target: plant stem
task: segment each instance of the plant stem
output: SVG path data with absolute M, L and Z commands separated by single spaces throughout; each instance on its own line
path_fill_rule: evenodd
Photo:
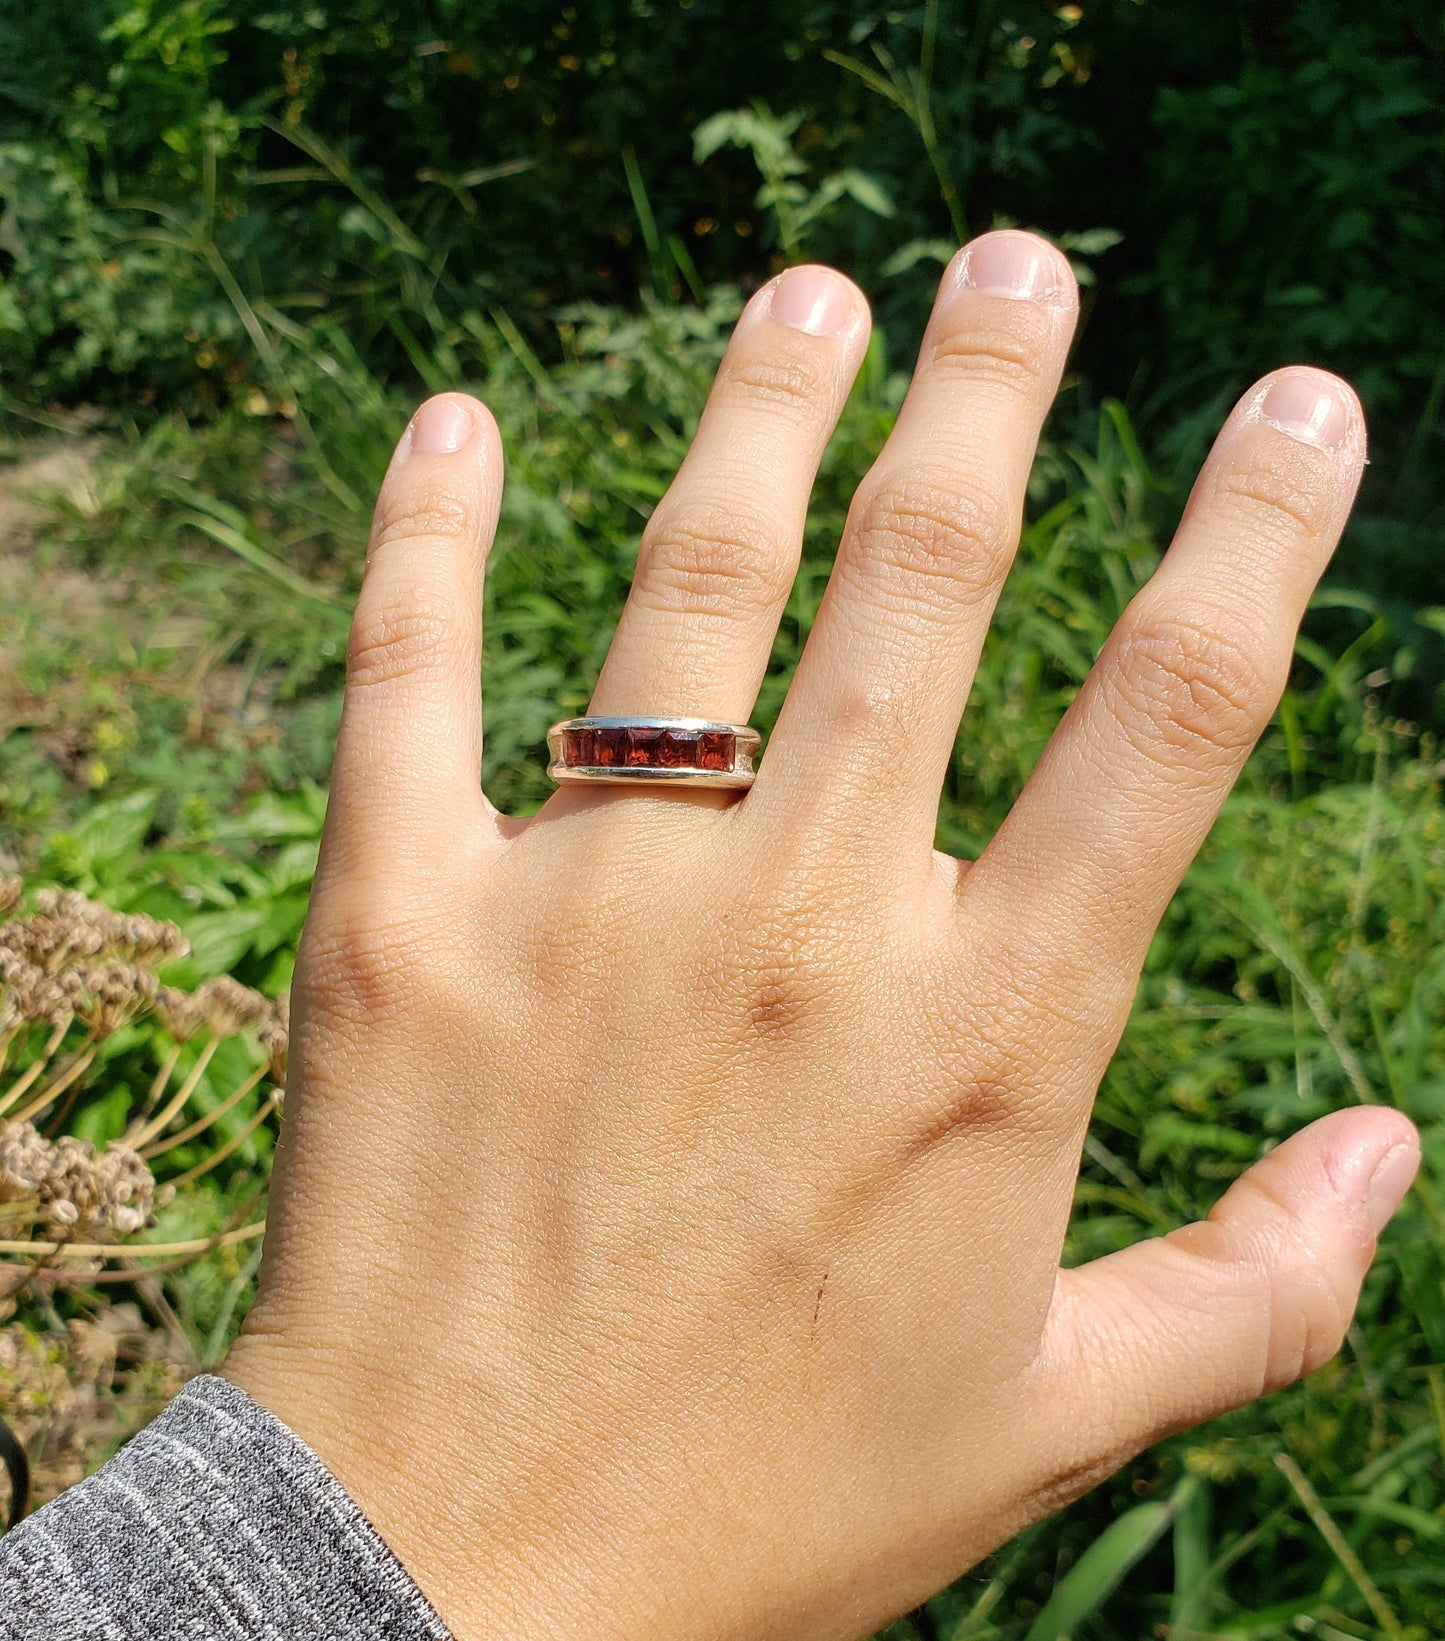
M 1285 1476 L 1308 1516 L 1366 1602 L 1379 1626 L 1392 1641 L 1400 1641 L 1402 1630 L 1397 1618 L 1339 1527 L 1323 1506 L 1313 1486 L 1292 1457 L 1282 1452 L 1276 1454 L 1274 1462 Z
M 37 1265 L 26 1268 L 26 1281 L 39 1268 L 39 1264 L 52 1257 L 117 1258 L 169 1256 L 207 1252 L 213 1248 L 249 1240 L 265 1233 L 265 1223 L 262 1219 L 238 1230 L 209 1237 L 166 1243 L 127 1245 L 88 1243 L 67 1243 L 0 1240 L 0 1254 L 37 1255 Z
M 262 1080 L 269 1067 L 263 1064 L 234 1089 L 217 1107 L 201 1116 L 176 1135 L 163 1137 L 140 1149 L 140 1154 L 148 1160 L 178 1147 L 205 1130 L 227 1113 Z
M 158 1104 L 173 1073 L 181 1052 L 182 1045 L 177 1041 L 168 1051 L 152 1082 L 140 1110 L 128 1125 L 122 1137 L 123 1144 L 134 1145 L 136 1136 Z
M 264 1121 L 275 1103 L 273 1099 L 265 1102 L 240 1131 L 201 1162 L 165 1183 L 175 1188 L 189 1184 L 209 1173 L 249 1138 Z
M 195 1064 L 176 1093 L 161 1111 L 143 1127 L 131 1142 L 135 1149 L 140 1150 L 163 1129 L 183 1107 L 194 1091 L 219 1044 L 220 1038 L 213 1035 L 199 1054 Z
M 77 1054 L 66 1071 L 44 1088 L 31 1102 L 15 1113 L 11 1120 L 17 1122 L 30 1121 L 82 1076 L 94 1061 L 97 1049 L 93 1032 L 87 1042 Z
M 55 1027 L 47 1044 L 41 1055 L 17 1080 L 0 1100 L 0 1116 L 4 1115 L 33 1085 L 44 1072 L 63 1041 L 72 1021 L 68 1018 Z

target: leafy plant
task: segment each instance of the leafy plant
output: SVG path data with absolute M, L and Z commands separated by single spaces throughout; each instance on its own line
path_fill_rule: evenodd
M 805 118 L 800 111 L 777 117 L 764 103 L 715 115 L 700 125 L 694 133 L 694 159 L 700 165 L 726 144 L 749 151 L 764 181 L 754 201 L 758 209 L 775 217 L 780 246 L 788 263 L 802 260 L 810 234 L 842 200 L 850 199 L 881 218 L 894 216 L 894 204 L 879 181 L 857 167 L 845 167 L 825 175 L 811 188 L 804 180 L 811 167 L 796 151 L 792 139 Z

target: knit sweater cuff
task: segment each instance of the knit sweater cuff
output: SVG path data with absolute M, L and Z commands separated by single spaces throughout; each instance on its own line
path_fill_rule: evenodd
M 193 1380 L 157 1418 L 103 1467 L 0 1539 L 0 1638 L 9 1641 L 327 1641 L 452 1641 L 444 1624 L 341 1484 L 297 1436 L 241 1390 L 212 1375 Z

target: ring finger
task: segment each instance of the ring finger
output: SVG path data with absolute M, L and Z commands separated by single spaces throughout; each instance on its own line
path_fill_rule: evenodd
M 643 533 L 633 585 L 592 699 L 590 713 L 691 716 L 742 722 L 750 715 L 800 555 L 807 505 L 816 470 L 866 348 L 870 324 L 865 300 L 848 280 L 828 268 L 811 266 L 790 269 L 756 294 L 738 321 L 687 458 Z

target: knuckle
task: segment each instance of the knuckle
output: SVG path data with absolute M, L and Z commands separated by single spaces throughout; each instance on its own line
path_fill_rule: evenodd
M 874 488 L 862 503 L 852 533 L 856 554 L 861 563 L 907 579 L 912 585 L 942 582 L 950 598 L 991 591 L 1006 571 L 1018 526 L 1017 509 L 996 484 L 976 484 L 965 490 L 925 477 L 887 479 Z
M 820 382 L 816 365 L 807 359 L 780 354 L 770 356 L 748 355 L 727 366 L 722 381 L 726 395 L 749 409 L 779 410 L 793 418 L 800 412 L 812 413 L 817 406 Z
M 1320 535 L 1330 526 L 1335 508 L 1334 489 L 1323 470 L 1323 461 L 1313 462 L 1306 456 L 1294 456 L 1292 460 L 1224 467 L 1216 477 L 1213 488 L 1214 498 L 1224 514 L 1240 518 L 1252 532 L 1274 539 Z
M 827 1009 L 836 984 L 836 966 L 831 959 L 832 943 L 824 910 L 791 903 L 785 894 L 775 902 L 759 901 L 722 917 L 719 940 L 705 964 L 701 980 L 705 1012 L 721 1014 L 731 1025 L 730 1035 L 740 1036 L 751 1045 L 781 1047 L 808 1033 Z
M 389 601 L 372 604 L 362 598 L 352 622 L 347 649 L 347 682 L 360 687 L 390 682 L 403 677 L 424 677 L 448 670 L 452 658 L 454 621 L 451 612 L 425 594 L 414 594 L 403 603 Z
M 739 608 L 767 610 L 786 597 L 790 581 L 789 568 L 773 527 L 763 520 L 719 506 L 694 506 L 670 509 L 644 533 L 635 584 L 644 599 L 691 613 L 711 613 L 735 618 Z
M 945 331 L 931 349 L 926 364 L 929 375 L 995 384 L 1020 393 L 1037 393 L 1057 334 L 1050 314 L 1040 304 L 1020 303 L 1007 324 L 975 323 Z
M 1269 686 L 1251 645 L 1224 632 L 1176 620 L 1153 620 L 1137 623 L 1120 638 L 1112 666 L 1105 673 L 1113 716 L 1133 744 L 1154 760 L 1171 763 L 1175 754 L 1193 755 L 1206 763 L 1232 760 L 1253 745 L 1270 717 L 1277 692 Z
M 1318 1249 L 1307 1225 L 1302 1223 L 1296 1210 L 1272 1191 L 1264 1178 L 1250 1178 L 1249 1185 L 1265 1211 L 1262 1255 L 1268 1262 L 1270 1275 L 1267 1299 L 1269 1319 L 1265 1369 L 1266 1389 L 1279 1389 L 1323 1365 L 1340 1351 L 1354 1311 L 1352 1296 L 1342 1288 L 1337 1274 Z
M 382 500 L 373 531 L 373 551 L 391 544 L 428 539 L 452 541 L 466 539 L 476 532 L 474 509 L 456 495 L 437 490 Z
M 423 986 L 429 967 L 426 942 L 415 912 L 390 916 L 374 906 L 330 917 L 307 927 L 301 971 L 306 977 L 307 1008 L 347 1022 L 376 1022 L 411 1008 Z
M 1044 1058 L 1019 1021 L 1009 1021 L 980 1009 L 955 980 L 930 997 L 924 1024 L 925 1038 L 942 1075 L 936 1085 L 921 1092 L 910 1115 L 905 1144 L 908 1153 L 926 1151 L 961 1137 L 969 1144 L 982 1135 L 1006 1128 L 1014 1142 L 1026 1147 L 1039 1140 L 1053 1145 L 1066 1115 L 1048 1091 Z

